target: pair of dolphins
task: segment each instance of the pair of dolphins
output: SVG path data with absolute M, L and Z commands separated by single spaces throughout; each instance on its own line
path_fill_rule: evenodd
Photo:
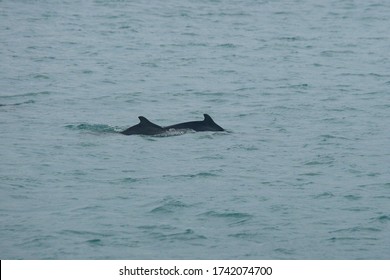
M 204 121 L 195 121 L 180 123 L 164 127 L 155 124 L 151 122 L 143 116 L 138 117 L 140 121 L 139 124 L 130 127 L 125 130 L 120 132 L 125 135 L 156 135 L 164 133 L 173 130 L 182 130 L 205 131 L 224 131 L 224 129 L 215 123 L 211 117 L 207 114 L 204 114 Z

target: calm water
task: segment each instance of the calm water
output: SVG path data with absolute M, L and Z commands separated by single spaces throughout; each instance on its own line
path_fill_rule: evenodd
M 385 0 L 207 1 L 184 0 L 156 1 L 43 1 L 4 1 L 0 5 L 0 259 L 390 259 L 390 2 Z M 138 123 L 137 116 L 142 115 L 161 125 L 201 119 L 205 112 L 229 132 L 188 133 L 169 137 L 124 136 L 115 132 Z

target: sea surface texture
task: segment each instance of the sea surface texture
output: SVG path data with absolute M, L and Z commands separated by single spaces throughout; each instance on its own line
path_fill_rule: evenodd
M 390 259 L 390 0 L 271 0 L 267 1 L 243 0 L 94 1 L 58 0 L 2 0 L 0 8 L 0 259 Z M 206 112 L 227 132 L 179 132 L 157 136 L 126 136 L 117 132 L 139 123 L 138 116 L 143 116 L 162 126 L 188 121 L 202 120 Z

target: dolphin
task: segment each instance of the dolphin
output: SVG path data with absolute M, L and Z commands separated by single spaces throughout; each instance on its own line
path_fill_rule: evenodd
M 133 126 L 119 133 L 126 135 L 153 135 L 160 134 L 166 131 L 163 127 L 157 125 L 151 122 L 143 116 L 138 116 L 139 120 L 140 120 L 139 124 Z
M 119 133 L 126 135 L 156 135 L 173 130 L 183 130 L 206 131 L 224 131 L 224 129 L 215 123 L 211 117 L 207 114 L 204 114 L 204 121 L 195 121 L 180 123 L 164 127 L 155 124 L 151 122 L 143 116 L 138 117 L 140 121 L 139 124 L 133 126 Z
M 168 130 L 173 129 L 190 129 L 196 131 L 224 131 L 224 129 L 215 123 L 211 117 L 207 114 L 204 114 L 204 120 L 202 121 L 194 121 L 181 123 L 165 127 L 164 128 Z

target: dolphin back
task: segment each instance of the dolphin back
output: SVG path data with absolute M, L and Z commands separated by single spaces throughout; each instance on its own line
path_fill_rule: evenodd
M 164 127 L 158 125 L 153 123 L 146 118 L 142 116 L 137 117 L 141 121 L 137 124 L 119 133 L 126 135 L 154 135 L 161 134 L 168 131 L 172 129 L 183 130 L 188 129 L 186 130 L 201 131 L 224 131 L 224 129 L 214 122 L 214 121 L 208 114 L 204 114 L 204 121 L 193 121 L 180 123 Z
M 133 126 L 119 133 L 121 133 L 125 135 L 154 135 L 162 133 L 166 131 L 165 129 L 151 122 L 146 118 L 142 116 L 138 116 L 139 120 L 140 120 L 139 124 Z

